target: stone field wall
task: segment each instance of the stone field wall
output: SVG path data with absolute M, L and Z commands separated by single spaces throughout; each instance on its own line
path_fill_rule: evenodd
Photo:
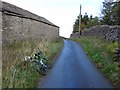
M 40 41 L 42 41 L 43 38 L 44 41 L 48 41 L 56 39 L 59 37 L 59 27 L 55 25 L 43 17 L 38 16 L 26 10 L 24 10 L 18 7 L 5 2 L 2 2 L 2 7 L 0 8 L 0 12 L 2 12 L 2 30 L 1 28 L 2 34 L 2 43 L 4 44 L 8 42 L 19 41 L 17 40 L 22 40 L 33 39 L 31 40 L 38 39 Z
M 96 26 L 86 29 L 84 29 L 81 35 L 82 36 L 91 36 L 103 38 L 109 41 L 116 41 L 120 40 L 120 26 L 114 26 L 102 25 L 100 26 Z M 79 36 L 79 33 L 77 32 L 70 35 L 72 36 L 70 37 L 74 37 Z

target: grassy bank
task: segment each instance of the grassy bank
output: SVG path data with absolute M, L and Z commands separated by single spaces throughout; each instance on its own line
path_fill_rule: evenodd
M 32 66 L 33 64 L 29 62 L 24 61 L 24 57 L 30 55 L 34 51 L 38 51 L 38 48 L 42 50 L 47 50 L 47 55 L 48 59 L 52 62 L 53 61 L 51 61 L 54 56 L 59 52 L 63 45 L 63 43 L 62 39 L 57 40 L 53 41 L 52 41 L 48 43 L 38 43 L 40 42 L 33 40 L 35 41 L 22 41 L 10 43 L 6 45 L 3 46 L 3 61 L 2 76 L 3 80 L 2 82 L 3 88 L 32 88 L 37 87 L 37 82 L 40 77 L 42 77 L 38 72 L 34 70 Z
M 108 42 L 104 40 L 96 38 L 88 37 L 90 38 L 86 38 L 80 37 L 82 38 L 75 38 L 71 39 L 73 40 L 80 43 L 84 49 L 86 53 L 92 62 L 95 63 L 96 67 L 99 68 L 99 69 L 103 75 L 109 79 L 114 86 L 120 88 L 120 67 L 118 67 L 118 63 L 116 62 L 114 62 L 114 50 L 117 46 L 118 48 L 118 44 L 117 42 L 111 43 L 113 42 Z

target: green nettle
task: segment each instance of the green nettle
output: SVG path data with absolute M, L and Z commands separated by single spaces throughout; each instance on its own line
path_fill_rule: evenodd
M 106 47 L 109 52 L 113 54 L 114 54 L 114 51 L 117 46 L 118 48 L 118 42 L 114 42 L 112 43 Z

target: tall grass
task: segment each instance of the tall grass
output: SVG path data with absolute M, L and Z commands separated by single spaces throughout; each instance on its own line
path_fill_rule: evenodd
M 95 63 L 96 67 L 99 68 L 99 69 L 103 74 L 105 76 L 111 81 L 114 86 L 120 88 L 120 67 L 118 67 L 118 63 L 116 62 L 114 62 L 114 58 L 115 56 L 114 52 L 115 48 L 119 47 L 118 46 L 118 43 L 117 42 L 111 43 L 113 42 L 108 42 L 102 39 L 95 38 L 91 37 L 85 38 L 86 37 L 82 37 L 78 38 L 73 38 L 72 40 L 76 41 L 80 43 L 84 49 L 86 53 L 92 62 Z
M 32 40 L 20 41 L 13 42 L 11 43 L 7 43 L 7 44 L 3 46 L 3 52 L 2 50 L 3 58 L 3 63 L 2 74 L 3 78 L 2 85 L 3 88 L 33 88 L 37 87 L 38 79 L 42 77 L 39 73 L 34 70 L 32 66 L 33 66 L 33 64 L 29 62 L 24 61 L 24 57 L 28 55 L 32 55 L 30 54 L 34 51 L 38 51 L 38 47 L 41 50 L 47 50 L 47 55 L 49 60 L 53 60 L 51 59 L 59 52 L 62 47 L 63 43 L 62 39 L 58 39 L 60 40 L 56 40 L 51 42 L 38 42 L 37 40 L 31 41 Z

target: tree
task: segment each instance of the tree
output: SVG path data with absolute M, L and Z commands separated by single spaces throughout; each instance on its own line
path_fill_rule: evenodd
M 73 26 L 73 33 L 80 31 L 79 30 L 79 19 L 77 18 L 74 25 Z
M 93 17 L 94 16 L 90 15 L 90 19 L 93 19 Z
M 113 10 L 112 10 L 114 18 L 114 22 L 116 25 L 120 25 L 120 1 L 118 2 L 113 2 L 115 3 L 113 7 Z
M 93 18 L 90 17 L 90 20 L 88 21 L 87 25 L 88 29 L 90 27 L 92 27 L 96 25 L 100 25 L 101 24 L 99 18 L 97 16 Z
M 82 19 L 82 21 L 86 26 L 89 19 L 88 15 L 87 14 L 86 12 Z
M 107 0 L 104 1 L 106 2 L 103 2 L 103 7 L 102 12 L 103 16 L 101 21 L 103 24 L 112 25 L 120 25 L 120 1 L 118 2 L 113 2 L 113 0 L 110 1 L 112 2 L 108 2 Z
M 100 23 L 99 18 L 98 17 L 94 17 L 94 19 L 92 15 L 89 17 L 86 12 L 85 14 L 82 18 L 82 14 L 81 17 L 81 27 L 80 25 L 81 31 L 85 29 L 86 28 L 92 27 L 93 26 L 101 24 Z M 78 32 L 79 32 L 79 16 L 78 16 L 73 26 L 73 33 Z
M 105 2 L 103 2 L 103 8 L 102 12 L 103 16 L 102 21 L 104 24 L 111 25 L 113 24 L 113 20 L 112 22 L 113 17 L 112 13 L 113 3 L 112 2 L 108 2 L 105 0 Z

